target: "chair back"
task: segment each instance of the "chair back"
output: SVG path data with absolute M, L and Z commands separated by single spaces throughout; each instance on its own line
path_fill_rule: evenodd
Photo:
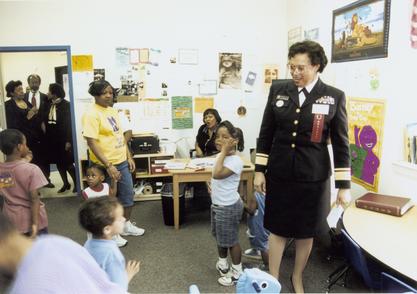
M 344 229 L 341 230 L 342 234 L 344 247 L 345 256 L 348 260 L 351 265 L 355 270 L 357 272 L 361 275 L 367 287 L 374 289 L 380 289 L 380 284 L 379 277 L 377 280 L 372 278 L 369 269 L 368 264 L 359 245 L 352 239 Z
M 406 292 L 417 293 L 417 289 L 416 289 L 412 287 L 395 277 L 387 273 L 383 272 L 382 271 L 381 277 L 382 275 L 382 284 L 381 291 L 387 293 L 402 293 Z

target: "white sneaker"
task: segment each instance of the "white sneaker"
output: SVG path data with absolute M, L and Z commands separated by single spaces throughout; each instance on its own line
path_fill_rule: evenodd
M 133 224 L 130 220 L 125 222 L 124 229 L 121 235 L 126 236 L 130 235 L 135 236 L 140 236 L 144 234 L 145 232 L 145 230 L 136 226 L 136 223 L 133 222 Z
M 255 248 L 250 248 L 246 250 L 245 250 L 242 255 L 243 256 L 247 258 L 255 259 L 260 260 L 262 258 L 260 250 L 254 249 Z
M 225 276 L 223 276 L 218 279 L 218 283 L 224 286 L 232 286 L 236 285 L 242 273 L 243 272 L 236 272 L 235 270 L 231 269 L 229 274 L 228 274 Z
M 216 263 L 216 268 L 218 271 L 221 277 L 224 277 L 228 275 L 229 274 L 229 270 L 230 268 L 228 264 L 227 267 L 223 268 L 220 266 L 220 262 L 218 260 Z
M 112 238 L 116 243 L 118 247 L 122 247 L 127 246 L 125 245 L 129 242 L 127 240 L 123 238 L 118 234 L 112 237 L 114 238 Z

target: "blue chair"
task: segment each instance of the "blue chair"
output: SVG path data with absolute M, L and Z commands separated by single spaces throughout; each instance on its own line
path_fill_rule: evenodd
M 417 293 L 417 290 L 408 285 L 397 278 L 387 273 L 383 272 L 382 273 L 382 284 L 381 291 L 387 293 L 402 293 L 406 292 Z
M 360 247 L 348 234 L 344 229 L 341 230 L 344 247 L 344 252 L 347 263 L 343 265 L 337 269 L 329 276 L 328 283 L 327 291 L 329 292 L 331 288 L 336 282 L 342 278 L 344 278 L 343 286 L 347 285 L 346 284 L 346 278 L 349 271 L 352 268 L 361 275 L 364 281 L 365 285 L 370 288 L 378 290 L 381 288 L 380 279 L 380 271 L 378 270 L 372 271 L 372 276 L 371 274 L 369 265 Z M 374 273 L 375 271 L 378 277 L 374 277 Z

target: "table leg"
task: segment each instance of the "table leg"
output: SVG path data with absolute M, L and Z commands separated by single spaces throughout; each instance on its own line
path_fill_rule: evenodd
M 179 230 L 179 186 L 178 177 L 177 175 L 173 175 L 173 191 L 174 217 L 174 221 L 175 229 Z

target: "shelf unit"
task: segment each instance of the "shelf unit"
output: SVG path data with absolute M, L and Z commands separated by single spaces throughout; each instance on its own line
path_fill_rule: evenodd
M 169 160 L 174 158 L 174 154 L 160 153 L 152 153 L 150 154 L 137 154 L 133 156 L 135 162 L 136 168 L 134 184 L 135 184 L 139 181 L 144 181 L 149 180 L 148 183 L 159 183 L 164 182 L 171 181 L 171 179 L 167 179 L 173 175 L 166 173 L 152 173 L 152 165 L 159 160 Z M 161 200 L 161 194 L 159 193 L 153 192 L 146 194 L 135 194 L 134 201 Z M 88 160 L 81 160 L 82 174 L 83 186 L 86 187 L 86 183 L 85 172 L 88 165 Z M 152 188 L 154 191 L 157 189 L 154 184 Z M 157 185 L 161 186 L 160 184 Z
M 174 155 L 160 152 L 161 153 L 142 154 L 138 154 L 133 156 L 136 166 L 136 174 L 135 176 L 136 182 L 141 181 L 145 182 L 147 185 L 151 185 L 153 190 L 152 193 L 135 194 L 135 201 L 160 200 L 161 196 L 160 191 L 158 191 L 162 186 L 164 182 L 170 181 L 171 174 L 164 172 L 159 168 L 157 173 L 153 172 L 152 165 L 156 164 L 159 161 L 166 161 L 174 158 Z

